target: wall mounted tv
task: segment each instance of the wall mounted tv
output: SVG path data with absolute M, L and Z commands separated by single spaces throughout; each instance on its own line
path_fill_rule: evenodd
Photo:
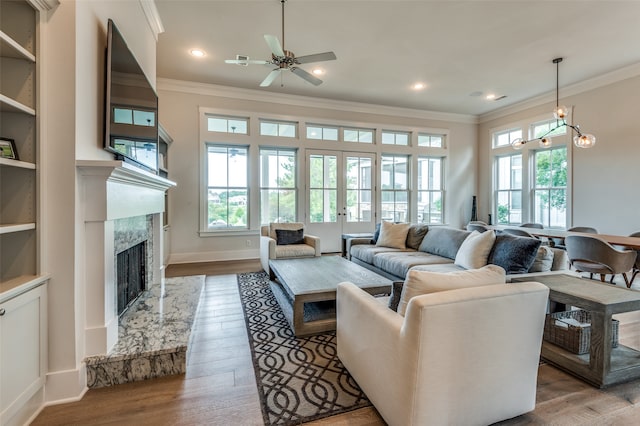
M 157 173 L 158 165 L 158 125 L 157 121 L 158 103 L 158 98 L 156 93 L 124 39 L 111 19 L 109 19 L 108 26 L 106 55 L 105 122 L 105 149 L 115 154 L 116 159 L 127 161 L 152 172 Z

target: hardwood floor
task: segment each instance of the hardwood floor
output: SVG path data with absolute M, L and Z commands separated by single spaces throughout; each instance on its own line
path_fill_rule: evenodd
M 180 265 L 171 265 L 166 272 L 167 276 L 207 275 L 204 298 L 193 329 L 186 374 L 98 389 L 89 390 L 81 401 L 44 408 L 32 425 L 247 425 L 262 425 L 263 423 L 235 273 L 261 270 L 258 260 L 252 261 Z M 542 365 L 539 371 L 537 403 L 534 412 L 500 423 L 507 425 L 636 425 L 640 416 L 640 380 L 602 390 L 594 388 L 548 365 Z M 373 426 L 385 424 L 374 408 L 367 408 L 309 423 L 310 425 Z

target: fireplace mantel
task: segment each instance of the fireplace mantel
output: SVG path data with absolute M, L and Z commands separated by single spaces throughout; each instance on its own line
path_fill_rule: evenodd
M 176 183 L 121 161 L 105 161 L 77 160 L 76 165 L 80 180 L 81 205 L 84 223 L 84 246 L 86 254 L 84 265 L 84 275 L 86 282 L 85 354 L 89 356 L 107 354 L 118 340 L 118 320 L 115 296 L 115 282 L 114 225 L 116 220 L 151 215 L 153 240 L 151 285 L 161 285 L 163 275 L 162 264 L 162 216 L 165 206 L 165 191 L 176 185 Z

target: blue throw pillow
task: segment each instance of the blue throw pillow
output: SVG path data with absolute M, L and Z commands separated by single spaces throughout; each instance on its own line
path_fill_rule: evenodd
M 281 245 L 302 244 L 304 243 L 304 233 L 303 229 L 296 230 L 276 229 L 276 241 L 277 245 Z
M 371 241 L 372 244 L 376 244 L 380 234 L 381 223 L 379 223 L 376 225 L 376 229 L 374 233 L 373 237 Z
M 491 252 L 488 258 L 488 263 L 500 266 L 505 269 L 507 274 L 518 274 L 527 273 L 535 261 L 537 253 L 541 243 L 538 239 L 502 233 L 497 235 Z

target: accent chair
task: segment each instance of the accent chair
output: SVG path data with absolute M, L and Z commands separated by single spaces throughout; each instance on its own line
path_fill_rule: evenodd
M 299 222 L 293 222 L 291 223 L 273 223 L 261 226 L 260 249 L 260 259 L 263 268 L 273 280 L 273 274 L 269 267 L 269 260 L 274 259 L 286 259 L 312 257 L 321 256 L 321 247 L 319 237 L 304 234 L 304 224 Z

